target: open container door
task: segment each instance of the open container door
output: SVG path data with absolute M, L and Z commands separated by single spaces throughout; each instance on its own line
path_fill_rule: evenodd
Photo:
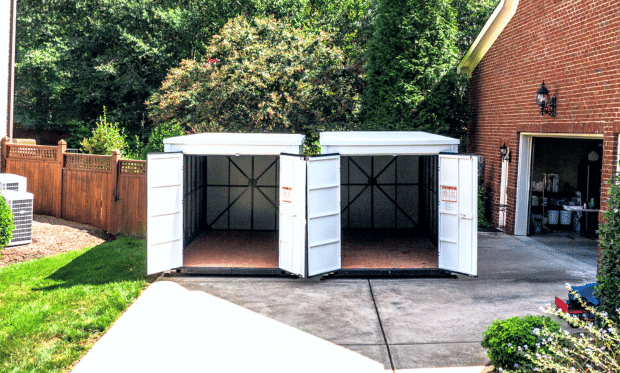
M 152 274 L 176 268 L 183 267 L 183 153 L 155 153 L 147 155 L 147 274 Z
M 306 162 L 304 157 L 299 155 L 289 155 L 281 154 L 280 158 L 279 209 L 279 268 L 296 275 L 305 277 L 306 259 Z
M 335 271 L 341 269 L 341 230 L 340 177 L 340 155 L 326 155 L 307 157 L 307 176 L 307 255 L 308 265 L 307 276 L 314 276 Z
M 477 191 L 478 169 L 478 157 L 473 155 L 439 154 L 439 179 L 438 268 L 477 277 Z

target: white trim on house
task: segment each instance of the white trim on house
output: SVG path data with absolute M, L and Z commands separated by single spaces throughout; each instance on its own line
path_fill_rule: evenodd
M 499 36 L 514 15 L 520 0 L 502 0 L 496 8 L 459 64 L 456 70 L 460 73 L 471 75 L 478 64 Z

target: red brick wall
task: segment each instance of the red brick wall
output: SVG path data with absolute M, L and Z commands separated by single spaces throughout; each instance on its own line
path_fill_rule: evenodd
M 515 15 L 473 72 L 471 82 L 472 120 L 469 131 L 469 151 L 485 156 L 485 186 L 492 189 L 493 223 L 498 223 L 499 187 L 501 169 L 499 147 L 505 142 L 512 152 L 508 183 L 507 233 L 514 234 L 518 157 L 519 132 L 588 133 L 604 134 L 603 163 L 603 181 L 608 180 L 615 169 L 618 134 L 620 130 L 620 5 L 617 0 L 521 0 Z M 536 93 L 543 79 L 552 96 L 557 96 L 557 117 L 541 116 L 535 101 Z M 608 187 L 604 186 L 601 199 L 604 209 Z

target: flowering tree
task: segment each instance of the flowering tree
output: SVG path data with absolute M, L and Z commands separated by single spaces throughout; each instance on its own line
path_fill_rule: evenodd
M 170 121 L 179 124 L 193 132 L 279 132 L 300 133 L 314 138 L 320 131 L 346 128 L 355 120 L 361 87 L 361 69 L 357 67 L 345 67 L 343 52 L 334 46 L 331 35 L 322 31 L 310 32 L 292 27 L 286 23 L 272 18 L 258 18 L 250 21 L 242 16 L 229 21 L 206 48 L 208 58 L 183 60 L 179 67 L 171 69 L 160 90 L 149 98 L 147 102 L 150 117 L 156 124 Z

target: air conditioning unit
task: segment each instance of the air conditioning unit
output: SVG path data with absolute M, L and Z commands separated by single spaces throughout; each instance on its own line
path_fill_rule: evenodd
M 27 178 L 19 175 L 14 174 L 2 173 L 0 176 L 0 190 L 10 190 L 22 192 L 27 192 Z
M 33 202 L 33 194 L 31 193 L 9 190 L 0 191 L 9 207 L 13 215 L 14 227 L 11 240 L 7 246 L 14 246 L 32 243 Z

